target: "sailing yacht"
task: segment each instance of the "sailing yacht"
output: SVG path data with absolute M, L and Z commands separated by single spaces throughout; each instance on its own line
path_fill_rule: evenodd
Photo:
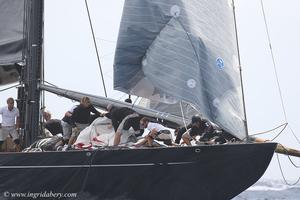
M 149 103 L 147 107 L 135 105 L 132 107 L 140 114 L 162 120 L 170 127 L 180 126 L 190 119 L 192 113 L 198 113 L 215 123 L 244 142 L 236 144 L 147 148 L 133 149 L 121 147 L 106 147 L 91 151 L 41 152 L 0 153 L 0 192 L 10 195 L 16 193 L 77 193 L 77 198 L 84 199 L 230 199 L 247 189 L 259 179 L 267 168 L 277 144 L 273 143 L 254 144 L 248 142 L 247 127 L 243 97 L 233 6 L 232 1 L 180 0 L 127 0 L 125 2 L 116 51 L 114 69 L 114 88 L 120 91 L 148 99 Z M 40 91 L 45 90 L 77 101 L 83 96 L 88 96 L 96 107 L 103 108 L 112 103 L 117 106 L 132 106 L 117 100 L 63 89 L 43 84 L 42 62 L 43 54 L 43 12 L 44 2 L 40 0 L 0 0 L 0 27 L 0 39 L 7 43 L 0 43 L 0 62 L 2 71 L 6 69 L 19 72 L 19 76 L 15 76 L 2 82 L 6 83 L 20 77 L 23 86 L 19 90 L 19 106 L 23 118 L 26 146 L 38 138 L 39 130 Z M 16 64 L 20 65 L 21 71 L 15 69 Z M 15 23 L 1 19 L 13 19 Z M 176 107 L 181 111 L 174 111 Z M 177 116 L 181 112 L 184 116 Z

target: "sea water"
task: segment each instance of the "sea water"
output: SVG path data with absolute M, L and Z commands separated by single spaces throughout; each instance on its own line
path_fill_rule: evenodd
M 234 200 L 300 200 L 300 183 L 296 185 L 292 186 L 290 186 L 286 185 L 283 181 L 279 180 L 260 180 L 255 184 L 247 190 L 242 193 L 233 199 Z

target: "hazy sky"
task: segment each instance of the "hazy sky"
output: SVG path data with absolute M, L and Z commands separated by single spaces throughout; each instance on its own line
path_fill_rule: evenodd
M 84 0 L 45 0 L 45 60 L 46 80 L 60 87 L 97 95 L 104 95 L 100 74 L 87 16 Z M 250 134 L 271 129 L 285 122 L 277 86 L 262 13 L 259 0 L 236 0 L 237 19 L 245 93 L 248 123 Z M 265 9 L 276 63 L 287 115 L 288 121 L 296 134 L 300 139 L 300 130 L 299 123 L 300 109 L 299 105 L 300 99 L 299 79 L 300 67 L 298 63 L 300 42 L 300 17 L 299 13 L 300 5 L 299 0 L 264 0 Z M 120 93 L 112 91 L 112 62 L 124 0 L 88 0 L 100 54 L 101 62 L 104 72 L 106 85 L 109 97 L 122 98 Z M 53 114 L 54 118 L 62 118 L 63 113 L 76 103 L 54 95 L 46 94 L 46 106 Z M 287 179 L 296 180 L 300 175 L 300 171 L 293 168 L 286 157 L 280 156 Z M 289 146 L 300 149 L 300 145 L 288 130 L 275 140 Z M 272 162 L 264 178 L 280 179 L 281 177 L 276 158 Z M 11 96 L 15 97 L 15 89 L 0 93 L 0 105 L 5 105 L 6 97 Z M 270 133 L 260 137 L 272 139 L 277 133 Z M 300 164 L 299 159 L 294 159 L 296 163 Z

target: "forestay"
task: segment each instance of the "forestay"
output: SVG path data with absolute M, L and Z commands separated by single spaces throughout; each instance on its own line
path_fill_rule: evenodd
M 114 89 L 170 104 L 175 104 L 181 101 L 187 102 L 194 106 L 203 116 L 214 122 L 241 139 L 245 137 L 246 133 L 242 97 L 239 67 L 238 63 L 232 1 L 224 0 L 136 0 L 127 0 L 125 2 L 116 51 L 114 69 Z

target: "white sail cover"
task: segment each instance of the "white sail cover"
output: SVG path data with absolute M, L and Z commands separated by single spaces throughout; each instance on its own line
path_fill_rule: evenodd
M 90 126 L 86 127 L 85 129 L 81 131 L 74 144 L 77 148 L 91 147 L 94 146 L 111 146 L 113 145 L 114 133 L 111 120 L 105 117 L 99 117 L 92 122 Z
M 225 0 L 127 0 L 125 2 L 115 57 L 114 72 L 114 89 L 166 103 L 177 103 L 181 101 L 191 103 L 202 115 L 241 139 L 245 138 L 246 134 L 241 88 L 240 75 L 238 63 L 233 11 L 231 1 Z
M 18 66 L 14 64 L 23 61 L 24 30 L 25 0 L 0 0 L 0 85 L 1 85 L 17 81 L 19 74 L 17 70 Z

